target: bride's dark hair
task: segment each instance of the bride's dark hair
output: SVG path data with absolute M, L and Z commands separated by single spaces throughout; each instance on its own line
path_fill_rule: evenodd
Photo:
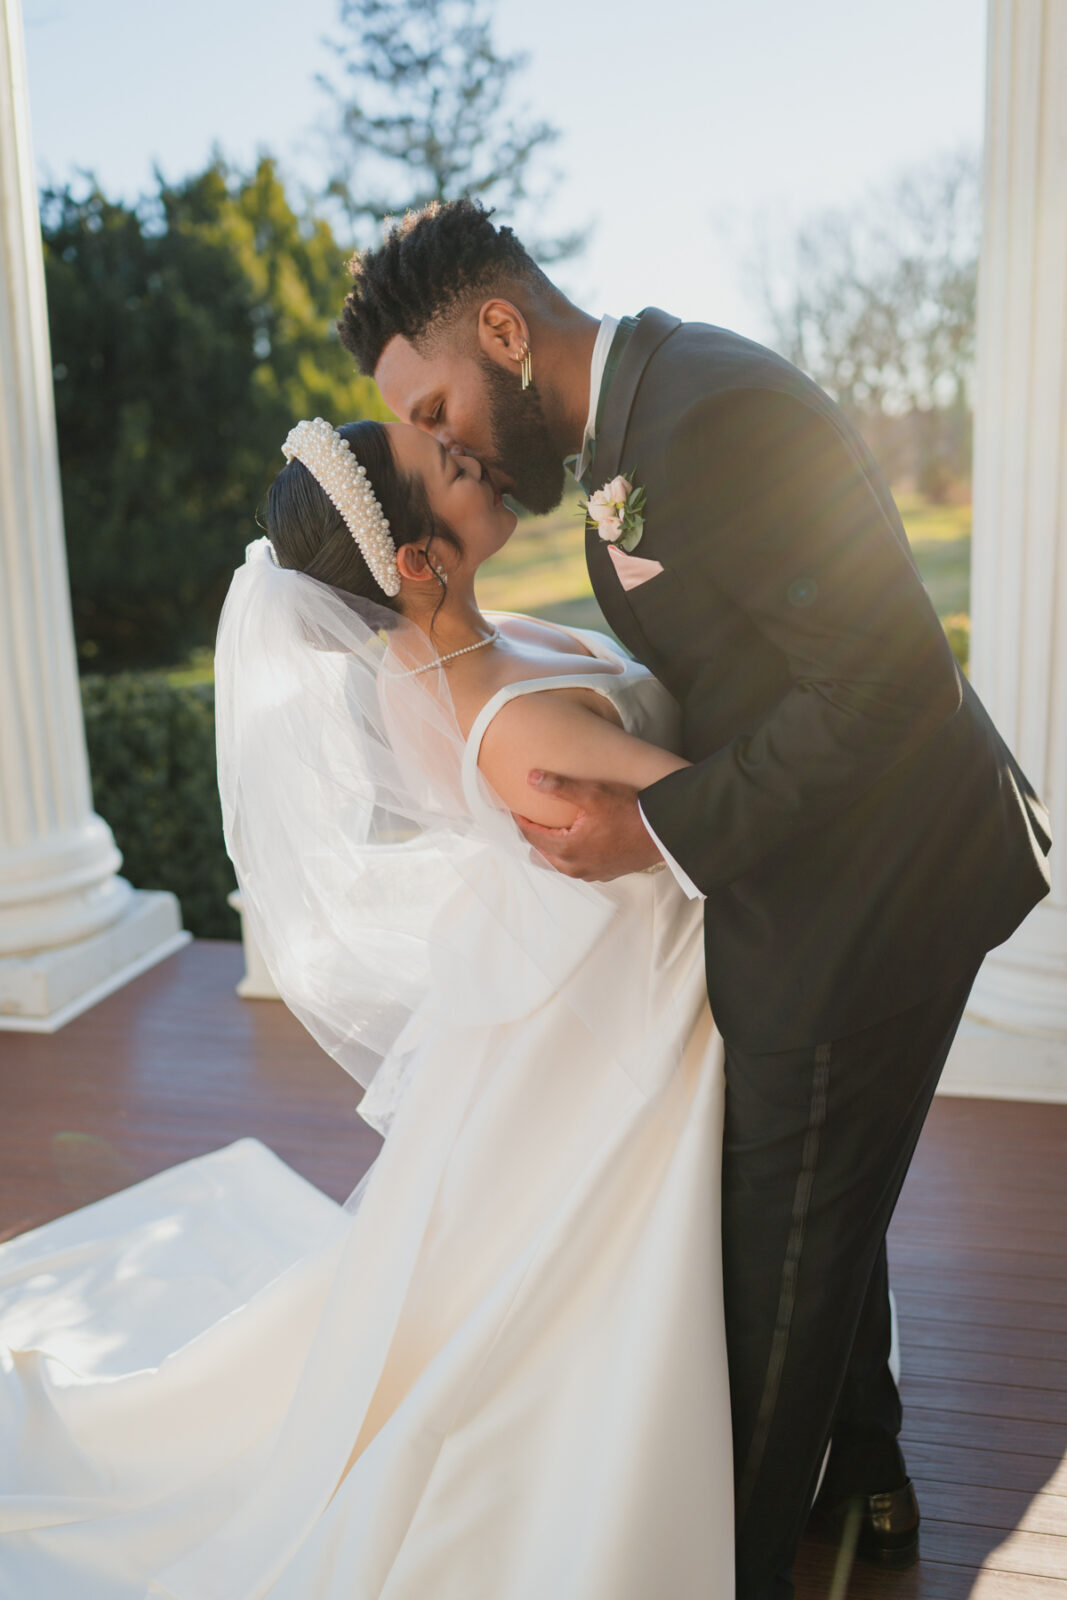
M 345 522 L 310 471 L 295 457 L 281 469 L 267 493 L 266 528 L 280 566 L 303 572 L 335 588 L 398 611 L 398 600 L 388 597 L 373 576 Z M 341 425 L 337 430 L 362 466 L 388 521 L 396 547 L 425 538 L 440 539 L 461 550 L 457 534 L 431 509 L 422 477 L 401 472 L 393 457 L 386 430 L 380 422 L 364 420 Z

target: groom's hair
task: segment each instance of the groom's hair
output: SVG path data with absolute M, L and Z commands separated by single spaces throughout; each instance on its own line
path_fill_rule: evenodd
M 342 344 L 355 358 L 364 374 L 372 375 L 386 345 L 398 333 L 418 348 L 471 304 L 505 291 L 518 281 L 542 290 L 552 285 L 509 227 L 492 225 L 493 211 L 470 199 L 431 204 L 394 225 L 377 248 L 355 254 L 348 265 L 354 284 L 346 299 L 338 328 Z

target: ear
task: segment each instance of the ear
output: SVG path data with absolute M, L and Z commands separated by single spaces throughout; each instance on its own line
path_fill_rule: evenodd
M 482 352 L 499 365 L 517 371 L 529 342 L 529 327 L 522 313 L 512 302 L 496 297 L 483 303 L 478 313 L 478 341 Z
M 427 556 L 426 548 L 422 545 L 408 542 L 400 546 L 396 553 L 397 567 L 402 579 L 418 583 L 436 582 L 435 576 Z

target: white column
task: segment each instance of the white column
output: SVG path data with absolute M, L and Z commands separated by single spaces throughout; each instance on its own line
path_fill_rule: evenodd
M 32 1018 L 43 1027 L 105 984 L 114 988 L 122 969 L 140 961 L 181 927 L 173 896 L 156 897 L 154 910 L 117 874 L 122 862 L 108 825 L 94 813 L 78 684 L 63 528 L 42 252 L 26 88 L 26 69 L 19 0 L 0 0 L 0 1011 L 7 1019 Z M 61 947 L 67 954 L 49 961 L 33 958 Z
M 970 1013 L 990 1024 L 1048 1040 L 1067 1039 L 1067 90 L 1067 4 L 1062 0 L 990 0 L 983 241 L 979 277 L 972 611 L 972 681 L 1052 815 L 1052 892 L 1008 943 L 989 955 L 973 994 Z M 1067 1051 L 1043 1050 L 1045 1087 L 1067 1098 Z M 1014 1075 L 1009 1045 L 1001 1070 L 1006 1086 Z

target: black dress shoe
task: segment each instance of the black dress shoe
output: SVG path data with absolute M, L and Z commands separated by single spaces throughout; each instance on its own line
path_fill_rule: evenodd
M 828 1505 L 820 1501 L 815 1510 L 816 1521 L 828 1530 L 856 1537 L 855 1552 L 861 1559 L 893 1570 L 901 1570 L 914 1564 L 918 1557 L 920 1514 L 911 1479 L 897 1489 L 867 1496 L 856 1496 Z

